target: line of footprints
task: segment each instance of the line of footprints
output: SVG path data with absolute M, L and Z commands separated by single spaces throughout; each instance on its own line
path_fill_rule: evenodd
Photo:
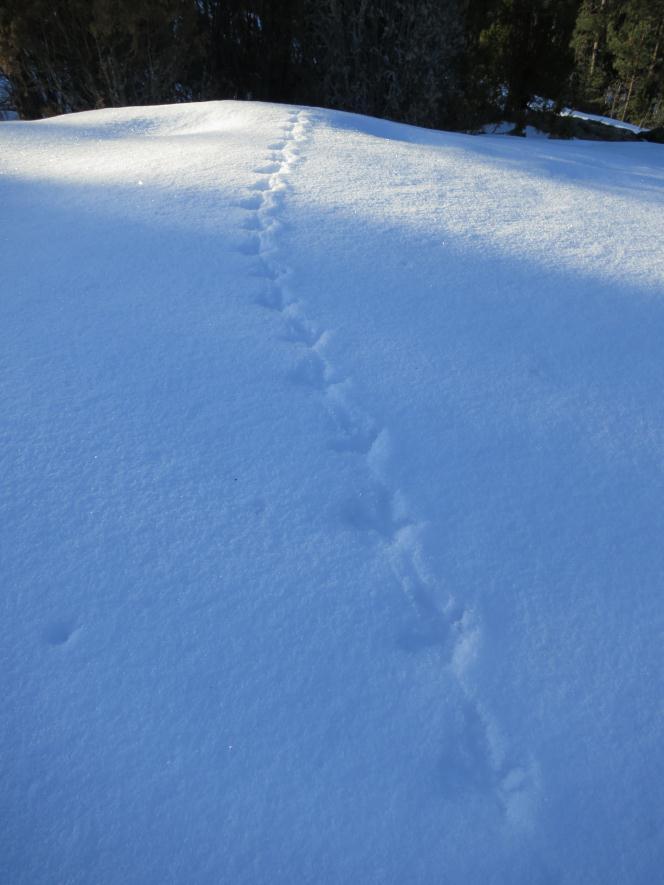
M 280 216 L 289 186 L 289 174 L 302 162 L 301 149 L 309 139 L 313 123 L 309 111 L 290 113 L 279 138 L 268 146 L 270 153 L 265 163 L 254 170 L 258 177 L 237 205 L 246 212 L 239 251 L 255 259 L 253 274 L 264 281 L 258 301 L 261 307 L 279 312 L 284 320 L 286 338 L 301 350 L 302 356 L 291 376 L 291 381 L 309 386 L 321 396 L 331 425 L 330 450 L 363 458 L 367 469 L 365 487 L 344 505 L 343 516 L 356 529 L 372 533 L 382 546 L 395 577 L 413 611 L 413 626 L 398 638 L 405 651 L 440 651 L 458 682 L 461 699 L 448 748 L 443 754 L 440 765 L 443 788 L 447 793 L 472 789 L 493 796 L 509 823 L 519 829 L 527 828 L 533 817 L 537 780 L 535 763 L 514 764 L 491 716 L 474 699 L 465 673 L 480 635 L 472 613 L 450 598 L 442 603 L 437 599 L 434 581 L 428 576 L 421 537 L 423 526 L 411 517 L 405 497 L 389 485 L 390 440 L 388 430 L 378 424 L 354 398 L 352 380 L 340 374 L 324 355 L 330 335 L 308 319 L 301 302 L 291 293 L 288 283 L 290 269 L 279 260 L 278 235 L 281 228 Z

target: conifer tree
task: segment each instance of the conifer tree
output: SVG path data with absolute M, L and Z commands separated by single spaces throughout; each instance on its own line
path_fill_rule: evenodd
M 649 122 L 656 125 L 658 121 L 657 103 L 661 104 L 664 87 L 664 0 L 628 0 L 620 14 L 615 16 L 609 27 L 608 43 L 612 53 L 615 78 L 613 85 L 612 115 L 619 116 L 621 120 L 629 119 L 644 123 L 652 118 Z
M 575 55 L 575 94 L 584 102 L 603 102 L 605 93 L 611 79 L 611 62 L 608 46 L 608 34 L 609 26 L 617 4 L 615 0 L 583 0 L 579 8 L 572 40 L 572 45 Z
M 56 0 L 0 0 L 0 77 L 8 78 L 11 104 L 26 118 L 99 107 L 201 99 L 246 98 L 310 103 L 356 111 L 429 126 L 475 129 L 504 113 L 521 127 L 535 95 L 557 103 L 573 98 L 584 107 L 648 126 L 664 123 L 664 0 L 278 0 Z
M 61 0 L 56 4 L 46 0 L 0 0 L 0 68 L 10 79 L 13 101 L 23 116 L 32 117 L 99 107 L 174 101 L 192 96 L 187 87 L 187 53 L 192 32 L 194 6 L 187 0 Z
M 307 19 L 313 68 L 321 94 L 336 107 L 426 125 L 438 125 L 449 116 L 457 87 L 456 66 L 462 43 L 461 17 L 457 0 L 309 0 Z
M 565 97 L 573 67 L 573 57 L 569 47 L 574 25 L 577 5 L 576 0 L 503 0 L 493 12 L 491 24 L 481 33 L 480 46 L 488 78 L 498 87 L 503 87 L 505 92 L 504 113 L 522 129 L 529 102 L 536 96 L 559 102 Z

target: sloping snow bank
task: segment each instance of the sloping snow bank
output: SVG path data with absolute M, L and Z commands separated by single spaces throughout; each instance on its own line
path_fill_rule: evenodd
M 584 112 L 568 108 L 564 108 L 560 113 L 564 116 L 572 116 L 584 120 L 600 123 L 618 128 L 625 129 L 636 134 L 647 131 L 636 125 L 610 117 L 594 114 Z
M 92 113 L 0 128 L 2 407 L 3 718 L 2 722 L 3 876 L 13 883 L 421 882 L 426 883 L 650 883 L 662 864 L 662 652 L 663 508 L 664 162 L 659 145 L 550 142 L 443 134 L 317 109 L 225 102 Z

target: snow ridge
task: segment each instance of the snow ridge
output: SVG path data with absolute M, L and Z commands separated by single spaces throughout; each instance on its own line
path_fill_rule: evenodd
M 257 305 L 278 312 L 285 322 L 287 339 L 302 353 L 290 380 L 308 386 L 321 398 L 333 431 L 328 448 L 338 456 L 362 458 L 367 476 L 366 488 L 347 499 L 343 516 L 355 530 L 373 535 L 412 611 L 415 625 L 398 640 L 404 652 L 427 655 L 431 666 L 443 667 L 456 683 L 461 700 L 462 713 L 452 727 L 458 747 L 440 761 L 448 789 L 478 792 L 500 810 L 507 825 L 516 831 L 532 828 L 539 790 L 538 766 L 532 758 L 525 761 L 514 758 L 497 722 L 473 691 L 472 669 L 481 643 L 482 630 L 478 613 L 444 590 L 442 582 L 430 573 L 423 538 L 426 525 L 418 519 L 402 491 L 395 487 L 390 475 L 390 434 L 357 399 L 352 378 L 340 371 L 325 354 L 332 332 L 320 328 L 307 314 L 305 304 L 290 288 L 291 269 L 281 259 L 278 236 L 283 226 L 280 218 L 292 171 L 303 162 L 302 149 L 311 136 L 315 115 L 309 110 L 289 112 L 281 137 L 269 145 L 270 154 L 264 163 L 253 170 L 258 177 L 237 205 L 248 213 L 243 224 L 244 238 L 237 251 L 256 259 L 253 273 L 264 281 Z

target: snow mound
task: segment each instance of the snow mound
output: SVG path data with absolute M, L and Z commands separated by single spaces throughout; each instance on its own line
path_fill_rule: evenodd
M 101 111 L 0 127 L 2 431 L 3 717 L 0 732 L 4 817 L 0 841 L 4 878 L 11 883 L 440 883 L 652 883 L 661 871 L 664 821 L 661 699 L 664 452 L 664 154 L 658 145 L 488 138 L 441 133 L 312 108 L 215 101 L 207 104 Z
M 584 112 L 568 108 L 564 108 L 560 113 L 564 116 L 570 116 L 585 120 L 619 128 L 625 129 L 636 134 L 647 131 L 636 125 L 610 117 Z

